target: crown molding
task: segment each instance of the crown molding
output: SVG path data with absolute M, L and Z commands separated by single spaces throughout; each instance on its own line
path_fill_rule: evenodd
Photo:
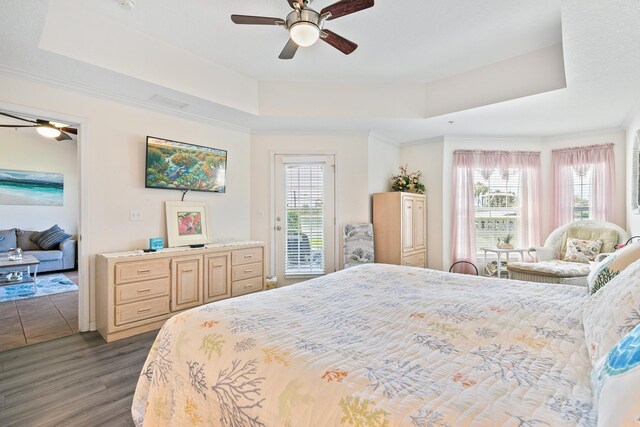
M 601 129 L 579 132 L 542 137 L 541 140 L 543 144 L 556 142 L 556 141 L 564 139 L 594 136 L 603 135 L 607 134 L 620 132 L 625 133 L 625 127 L 620 126 L 616 127 Z
M 395 147 L 399 147 L 403 144 L 402 143 L 398 141 L 383 135 L 375 131 L 370 131 L 368 135 L 370 139 L 371 138 L 378 140 L 378 141 Z
M 122 103 L 149 110 L 208 124 L 218 127 L 249 134 L 251 130 L 250 128 L 230 123 L 200 115 L 170 108 L 142 100 L 114 94 L 110 92 L 98 90 L 87 86 L 52 77 L 34 73 L 0 64 L 0 72 L 8 75 L 43 84 L 58 89 L 65 89 L 86 94 L 100 98 Z

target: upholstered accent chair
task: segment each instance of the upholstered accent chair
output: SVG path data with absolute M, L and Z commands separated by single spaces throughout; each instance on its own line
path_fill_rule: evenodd
M 532 248 L 528 251 L 535 262 L 511 262 L 507 267 L 510 279 L 537 282 L 566 284 L 586 286 L 587 278 L 591 270 L 591 264 L 565 261 L 567 238 L 577 238 L 583 240 L 599 240 L 603 242 L 600 253 L 610 253 L 614 251 L 616 244 L 625 243 L 629 237 L 628 233 L 620 227 L 614 224 L 602 221 L 586 220 L 572 222 L 553 231 L 547 239 L 543 247 Z
M 374 263 L 374 251 L 373 228 L 373 224 L 346 224 L 344 227 L 344 233 L 343 237 L 344 243 L 344 267 L 347 268 L 366 263 Z

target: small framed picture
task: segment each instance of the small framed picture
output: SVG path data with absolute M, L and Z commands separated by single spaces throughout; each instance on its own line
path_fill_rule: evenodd
M 195 245 L 200 245 L 210 243 L 210 235 L 208 225 L 208 211 L 206 202 L 186 202 L 166 201 L 166 208 L 168 247 Z
M 156 251 L 164 248 L 164 239 L 160 237 L 158 238 L 151 238 L 149 241 L 149 249 L 153 251 Z

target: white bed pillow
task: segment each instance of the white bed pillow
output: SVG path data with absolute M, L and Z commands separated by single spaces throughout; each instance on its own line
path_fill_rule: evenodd
M 618 341 L 640 323 L 640 259 L 631 264 L 605 286 L 595 293 L 587 298 L 583 310 L 583 321 L 585 333 L 585 340 L 593 365 L 606 355 Z
M 640 419 L 640 325 L 638 325 L 615 345 L 605 357 L 601 358 L 592 371 L 591 380 L 593 395 L 593 405 L 597 411 L 598 421 L 597 425 L 602 427 L 636 425 Z

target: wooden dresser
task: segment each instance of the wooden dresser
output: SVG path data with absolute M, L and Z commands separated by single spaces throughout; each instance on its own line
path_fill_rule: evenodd
M 96 298 L 98 331 L 109 342 L 160 328 L 167 319 L 180 311 L 218 300 L 264 290 L 264 245 L 260 242 L 241 242 L 233 244 L 213 245 L 196 249 L 173 249 L 150 253 L 129 252 L 96 255 L 97 294 Z
M 413 266 L 426 268 L 427 262 L 426 227 L 426 196 L 417 194 L 403 192 L 373 193 L 373 216 L 374 238 L 375 262 L 382 263 Z

